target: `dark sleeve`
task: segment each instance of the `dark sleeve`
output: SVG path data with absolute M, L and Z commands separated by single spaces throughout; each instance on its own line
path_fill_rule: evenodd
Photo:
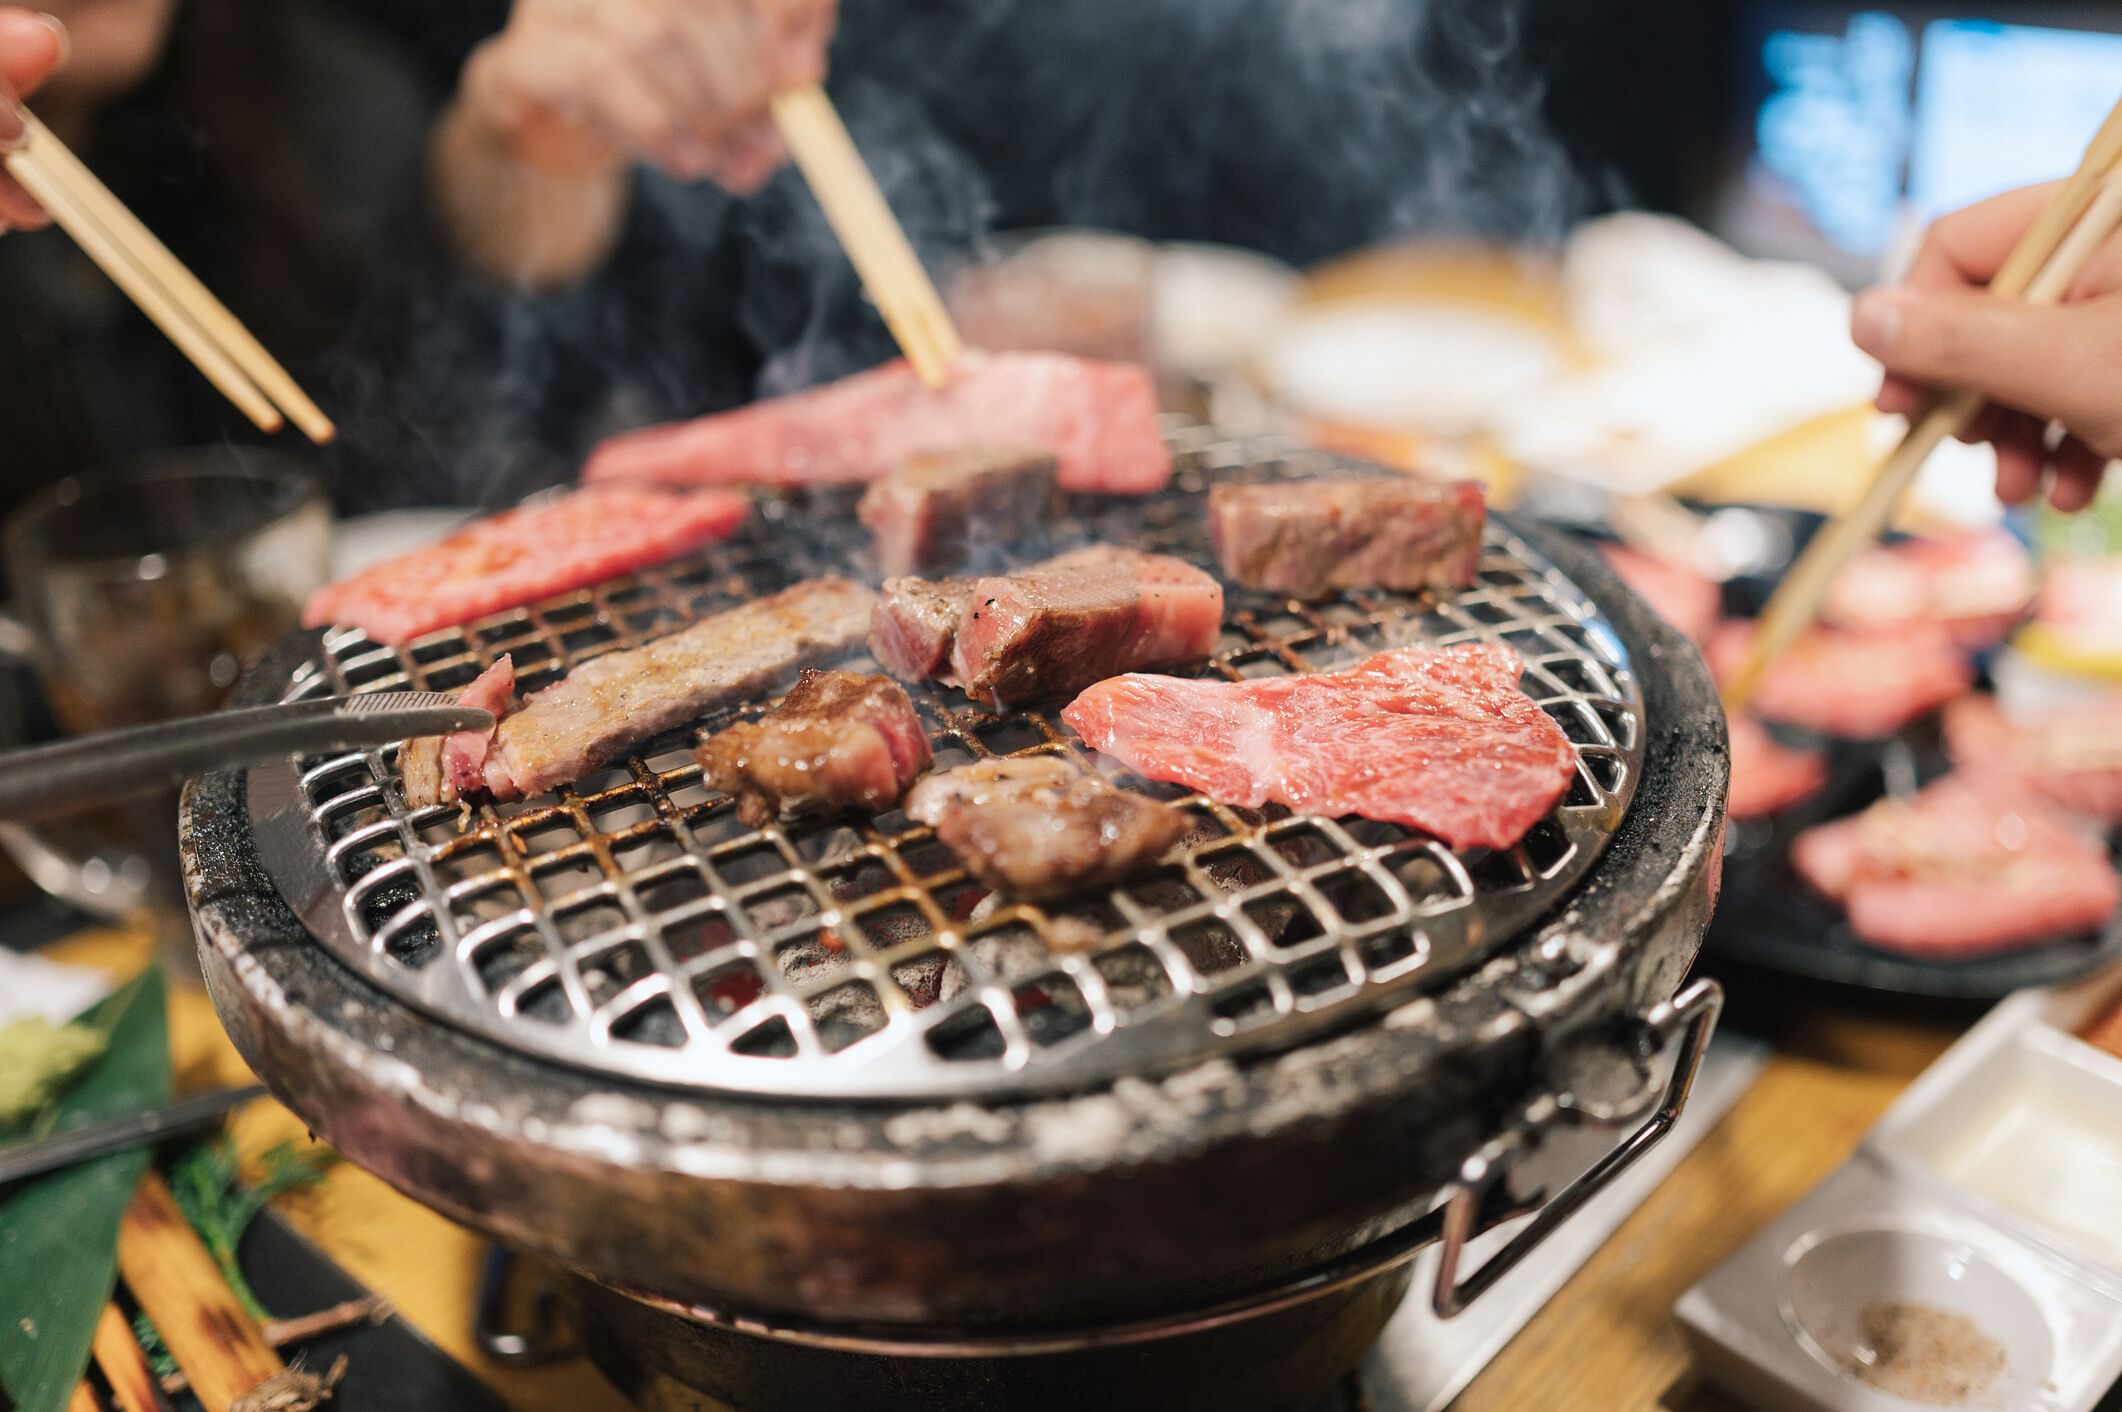
M 463 270 L 443 252 L 422 218 L 407 215 L 393 268 L 379 272 L 366 305 L 331 360 L 331 383 L 343 418 L 336 479 L 347 511 L 429 502 L 502 506 L 538 489 L 572 480 L 588 447 L 613 430 L 732 406 L 749 396 L 759 359 L 734 317 L 740 255 L 732 230 L 730 202 L 710 187 L 681 188 L 644 173 L 618 247 L 603 269 L 565 291 L 533 294 L 513 291 Z

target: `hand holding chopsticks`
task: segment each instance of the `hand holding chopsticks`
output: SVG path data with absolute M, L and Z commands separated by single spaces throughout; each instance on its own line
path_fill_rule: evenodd
M 1771 664 L 1813 623 L 1836 578 L 1852 557 L 1877 539 L 1925 462 L 1944 441 L 1966 431 L 1986 405 L 1982 395 L 1959 390 L 1939 393 L 1915 416 L 1907 436 L 1877 472 L 1857 504 L 1822 529 L 1786 577 L 1762 615 L 1744 664 L 1722 687 L 1727 710 L 1741 711 L 1749 702 Z M 2080 165 L 2019 240 L 1988 286 L 1991 296 L 2041 305 L 2061 303 L 2095 255 L 2122 224 L 2122 104 L 2118 104 L 2093 140 Z
M 0 156 L 6 170 L 219 389 L 263 431 L 275 432 L 291 419 L 313 442 L 331 441 L 336 428 L 260 343 L 45 126 L 23 111 L 24 139 Z

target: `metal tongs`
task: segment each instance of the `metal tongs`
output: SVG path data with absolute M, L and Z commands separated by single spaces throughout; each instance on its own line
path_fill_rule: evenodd
M 0 821 L 26 822 L 80 811 L 170 786 L 196 774 L 292 756 L 381 745 L 405 739 L 471 730 L 492 730 L 497 722 L 491 712 L 462 705 L 449 693 L 384 692 L 234 710 L 74 738 L 0 754 Z

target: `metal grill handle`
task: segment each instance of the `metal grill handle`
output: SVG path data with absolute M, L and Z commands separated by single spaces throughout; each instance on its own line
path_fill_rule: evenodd
M 1658 1043 L 1652 1057 L 1680 1041 L 1673 1072 L 1650 1116 L 1616 1147 L 1539 1208 L 1536 1215 L 1503 1248 L 1462 1281 L 1460 1273 L 1468 1245 L 1483 1229 L 1483 1216 L 1498 1182 L 1539 1147 L 1546 1137 L 1564 1124 L 1620 1124 L 1643 1112 L 1658 1092 L 1647 1078 L 1641 1099 L 1615 1108 L 1587 1106 L 1567 1092 L 1544 1095 L 1527 1104 L 1506 1130 L 1465 1161 L 1446 1201 L 1432 1303 L 1438 1318 L 1454 1318 L 1508 1273 L 1555 1230 L 1667 1135 L 1683 1110 L 1723 1005 L 1723 991 L 1714 980 L 1701 979 L 1641 1016 L 1641 1025 Z

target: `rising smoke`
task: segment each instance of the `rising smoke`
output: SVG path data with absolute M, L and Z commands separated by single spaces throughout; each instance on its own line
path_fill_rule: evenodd
M 1527 0 L 868 0 L 844 0 L 831 88 L 888 198 L 931 269 L 976 257 L 992 231 L 1069 224 L 1252 247 L 1303 265 L 1380 240 L 1411 234 L 1474 234 L 1537 247 L 1556 242 L 1587 209 L 1592 193 L 1543 119 L 1540 68 L 1524 42 Z M 569 476 L 589 439 L 624 425 L 693 414 L 836 377 L 890 357 L 891 343 L 797 173 L 785 171 L 749 203 L 644 175 L 632 230 L 610 269 L 579 290 L 530 300 L 442 280 L 419 296 L 410 368 L 377 373 L 350 359 L 347 390 L 368 413 L 353 430 L 368 500 L 453 498 L 496 504 Z

